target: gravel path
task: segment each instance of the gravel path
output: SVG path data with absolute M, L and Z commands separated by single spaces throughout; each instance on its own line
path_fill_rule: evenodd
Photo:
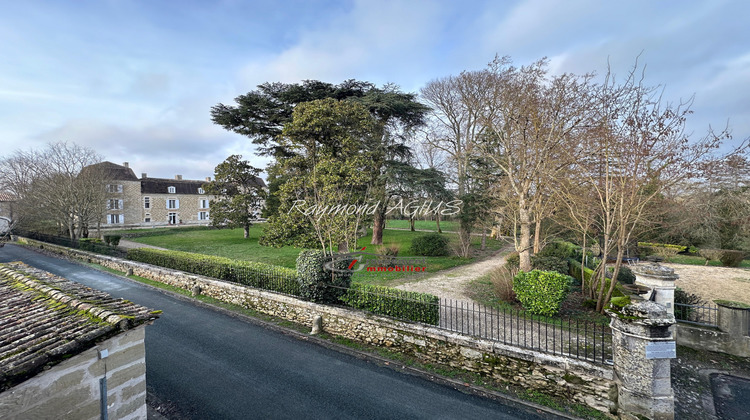
M 463 301 L 474 302 L 467 296 L 466 287 L 471 281 L 488 273 L 495 268 L 505 264 L 505 259 L 507 255 L 512 249 L 512 244 L 505 247 L 491 256 L 483 260 L 470 264 L 438 272 L 431 276 L 420 280 L 400 285 L 396 287 L 403 290 L 434 294 L 442 298 Z
M 158 249 L 165 250 L 165 248 L 154 246 L 136 242 L 123 239 L 121 239 L 118 246 L 121 249 L 126 250 L 136 248 L 145 248 Z

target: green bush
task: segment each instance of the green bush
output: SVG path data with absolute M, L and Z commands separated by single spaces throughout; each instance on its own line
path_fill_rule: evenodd
M 572 243 L 563 241 L 556 241 L 548 244 L 538 253 L 535 255 L 546 257 L 554 257 L 566 260 L 573 257 L 576 253 L 577 250 L 580 255 L 580 247 Z
M 118 246 L 121 238 L 121 235 L 104 235 L 103 237 L 104 241 L 107 245 L 116 246 L 114 247 Z
M 567 258 L 565 259 L 555 256 L 550 255 L 546 256 L 542 255 L 536 255 L 531 258 L 532 269 L 544 271 L 555 271 L 565 275 L 567 275 L 569 271 L 569 267 Z
M 331 257 L 325 256 L 324 252 L 320 250 L 305 250 L 299 253 L 296 263 L 300 288 L 300 296 L 305 299 L 315 302 L 324 303 L 338 303 L 340 298 L 350 286 L 352 273 L 351 271 L 346 270 L 352 260 L 350 259 L 338 259 L 333 265 L 335 269 L 343 270 L 334 272 L 326 270 L 323 265 L 331 261 Z
M 530 272 L 519 272 L 514 279 L 513 289 L 518 299 L 526 310 L 533 314 L 548 316 L 552 316 L 558 313 L 561 305 L 568 293 L 570 281 L 570 277 L 556 272 L 534 270 Z
M 512 252 L 506 257 L 506 261 L 505 265 L 511 272 L 515 272 L 519 270 L 520 264 L 520 255 L 516 252 Z
M 744 251 L 730 250 L 723 250 L 721 255 L 720 260 L 723 266 L 728 267 L 738 267 L 741 263 L 745 256 Z
M 586 266 L 582 271 L 582 267 L 580 261 L 570 259 L 569 261 L 569 275 L 574 278 L 577 282 L 577 286 L 582 286 L 585 277 L 585 283 L 589 284 L 594 271 Z
M 299 295 L 299 284 L 297 280 L 297 272 L 292 269 L 262 263 L 236 260 L 214 256 L 177 251 L 141 248 L 127 250 L 127 258 L 131 260 L 228 281 L 262 289 L 294 295 Z
M 629 267 L 622 265 L 618 273 L 617 281 L 622 284 L 633 284 L 636 279 L 635 275 Z M 609 272 L 607 277 L 610 279 L 615 267 L 608 268 Z
M 439 325 L 439 297 L 423 293 L 404 291 L 388 287 L 354 283 L 340 299 L 347 305 L 354 308 L 366 310 L 377 314 L 391 316 L 396 318 L 434 325 Z
M 438 233 L 429 234 L 417 237 L 412 240 L 411 251 L 414 255 L 423 256 L 445 256 L 449 254 L 448 244 L 449 242 L 447 238 L 443 235 Z

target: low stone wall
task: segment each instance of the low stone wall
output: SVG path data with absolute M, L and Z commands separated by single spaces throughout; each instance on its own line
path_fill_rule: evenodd
M 146 373 L 144 335 L 145 325 L 125 332 L 100 343 L 95 347 L 74 356 L 0 394 L 0 419 L 89 419 L 93 420 L 101 418 L 100 379 L 106 377 L 107 395 L 107 414 L 110 419 L 146 419 Z M 109 355 L 103 359 L 99 357 L 100 352 L 106 349 Z
M 750 337 L 746 336 L 737 335 L 722 331 L 717 328 L 694 326 L 682 323 L 677 325 L 676 336 L 676 340 L 678 344 L 697 349 L 725 353 L 741 357 L 750 357 Z
M 466 336 L 429 326 L 404 322 L 356 310 L 313 303 L 287 296 L 178 271 L 62 247 L 18 237 L 19 242 L 46 249 L 67 257 L 92 261 L 109 268 L 143 277 L 188 290 L 200 289 L 202 294 L 277 317 L 312 326 L 313 320 L 318 315 L 322 317 L 324 331 L 354 340 L 390 348 L 418 358 L 423 362 L 451 366 L 495 378 L 503 382 L 562 397 L 569 401 L 583 404 L 606 413 L 615 412 L 617 395 L 612 368 L 571 358 L 561 357 L 505 345 L 493 341 Z

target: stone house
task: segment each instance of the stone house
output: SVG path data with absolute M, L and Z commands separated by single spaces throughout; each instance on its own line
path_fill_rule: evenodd
M 0 313 L 4 314 L 0 329 L 0 419 L 55 419 L 146 418 L 146 395 L 145 328 L 159 313 L 125 300 L 115 299 L 107 294 L 29 266 L 19 262 L 0 264 Z
M 105 170 L 108 179 L 106 187 L 106 209 L 102 223 L 103 228 L 116 227 L 186 225 L 206 225 L 210 223 L 209 201 L 214 197 L 205 193 L 202 185 L 211 181 L 210 177 L 200 180 L 187 180 L 177 174 L 173 179 L 148 177 L 147 173 L 142 173 L 139 179 L 126 161 L 121 166 L 110 162 L 102 162 L 91 166 Z M 265 189 L 265 182 L 257 177 L 257 183 Z

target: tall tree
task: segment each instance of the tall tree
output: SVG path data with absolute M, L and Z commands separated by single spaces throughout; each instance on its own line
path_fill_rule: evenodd
M 294 109 L 301 103 L 328 98 L 358 102 L 364 106 L 376 120 L 380 145 L 372 152 L 373 163 L 378 166 L 378 172 L 373 174 L 372 185 L 373 194 L 385 204 L 387 192 L 387 167 L 394 161 L 404 161 L 409 156 L 409 149 L 405 146 L 406 140 L 413 129 L 423 124 L 427 107 L 416 101 L 416 95 L 402 92 L 395 85 L 387 85 L 381 88 L 367 82 L 348 80 L 338 85 L 309 80 L 299 84 L 265 83 L 256 90 L 235 98 L 236 106 L 219 104 L 211 108 L 212 120 L 226 129 L 250 137 L 254 143 L 260 146 L 260 153 L 274 156 L 279 160 L 297 153 L 285 145 L 283 131 L 285 126 L 291 122 Z M 382 243 L 382 233 L 385 223 L 384 210 L 379 209 L 374 215 L 373 243 Z M 274 163 L 267 169 L 275 178 L 270 193 L 275 195 L 279 187 L 288 180 L 287 174 L 273 167 Z M 270 216 L 275 214 L 276 199 L 271 196 L 266 214 Z
M 254 167 L 240 155 L 231 155 L 223 162 L 216 166 L 214 180 L 203 185 L 206 193 L 216 197 L 209 202 L 211 223 L 215 226 L 242 227 L 244 232 L 244 238 L 249 238 L 249 229 L 254 221 L 260 216 L 263 200 L 266 195 L 264 190 L 262 181 L 258 177 L 260 170 Z
M 277 167 L 290 176 L 280 188 L 280 211 L 269 219 L 269 224 L 261 238 L 261 244 L 273 246 L 293 245 L 304 247 L 319 247 L 329 254 L 354 248 L 361 225 L 366 215 L 366 209 L 376 205 L 368 200 L 368 194 L 371 190 L 373 174 L 378 170 L 375 158 L 380 143 L 378 123 L 363 105 L 352 101 L 338 101 L 330 98 L 300 104 L 295 108 L 292 121 L 286 125 L 283 131 L 283 146 L 294 153 L 290 156 L 279 159 Z

